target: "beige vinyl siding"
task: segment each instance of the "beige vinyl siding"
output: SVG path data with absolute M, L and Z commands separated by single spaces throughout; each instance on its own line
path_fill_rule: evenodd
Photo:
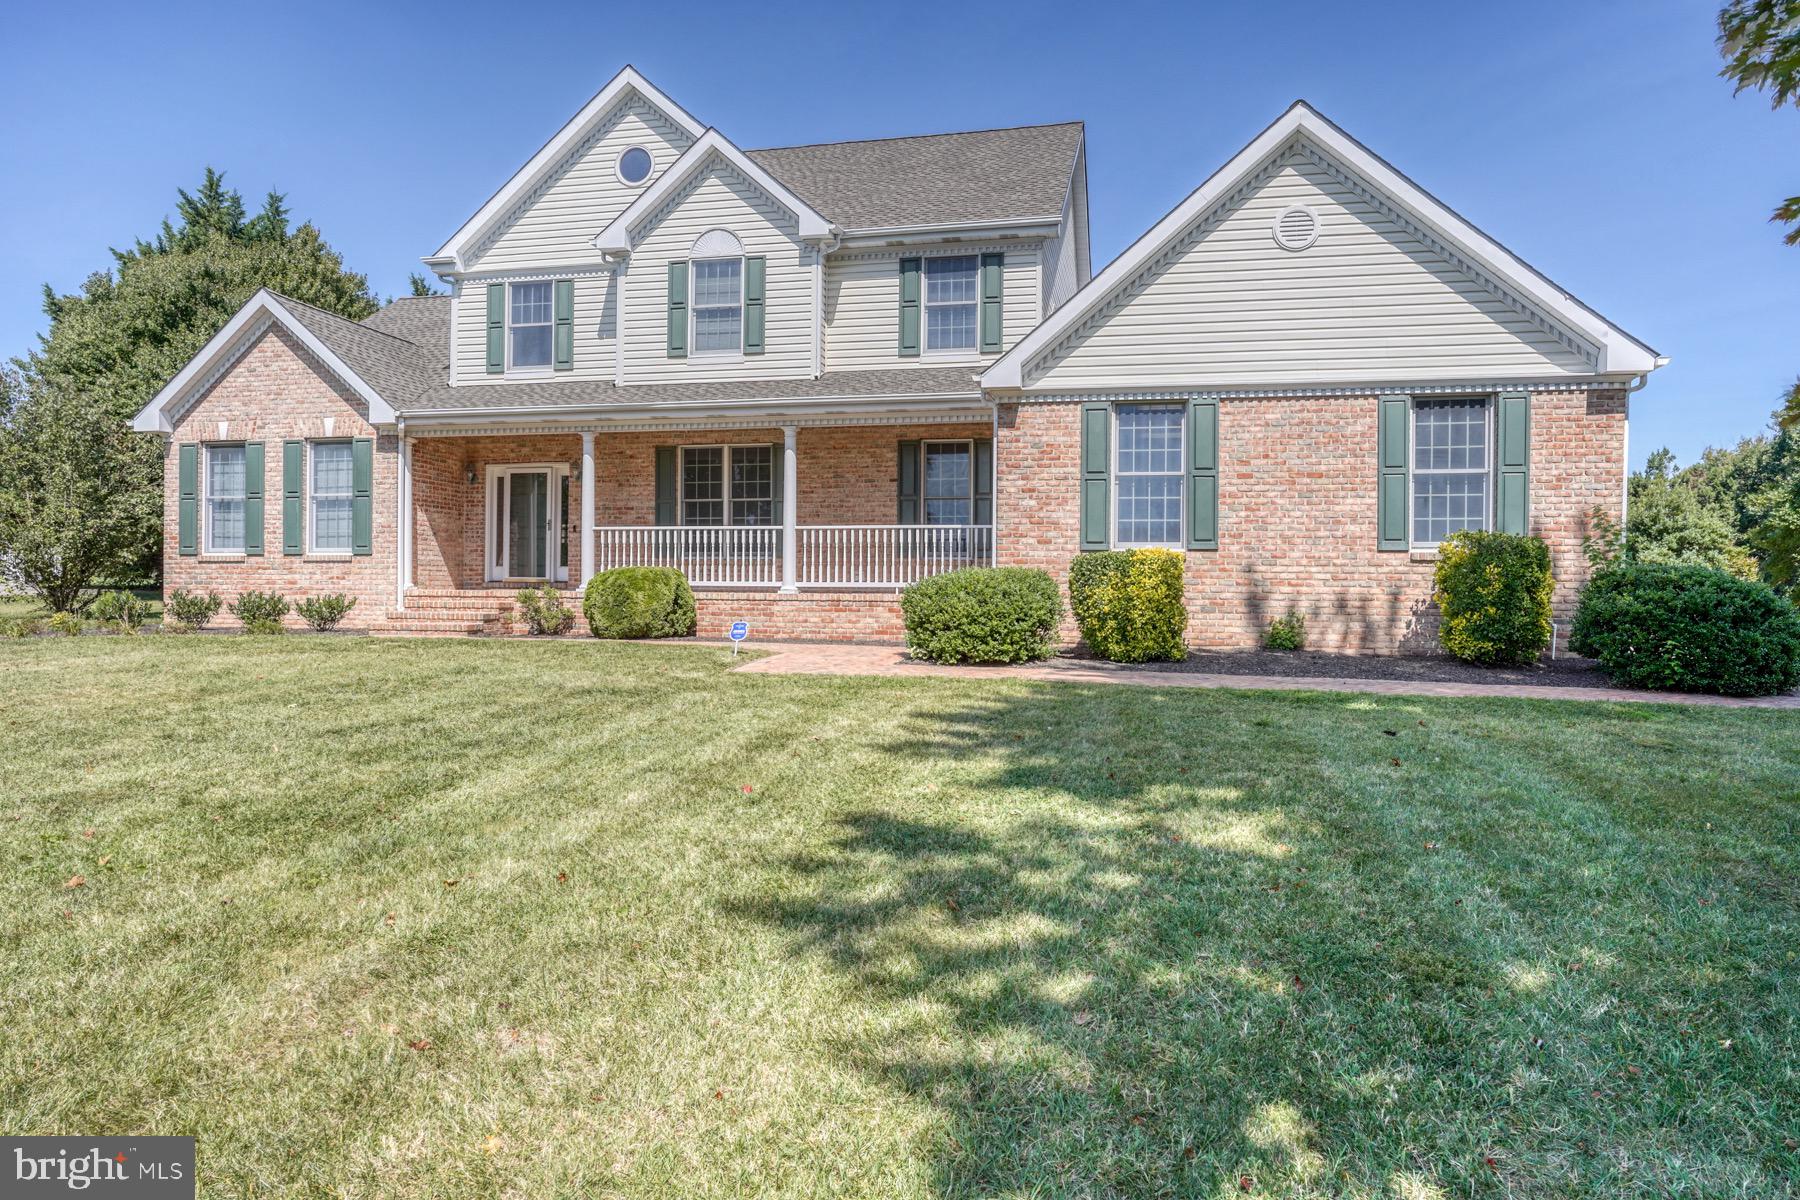
M 629 383 L 730 379 L 811 377 L 813 356 L 814 252 L 798 240 L 796 218 L 716 155 L 657 213 L 652 214 L 633 232 L 634 248 L 624 280 L 625 382 Z M 743 244 L 745 256 L 765 256 L 765 353 L 736 360 L 699 355 L 676 359 L 667 358 L 667 263 L 689 258 L 696 239 L 713 228 L 729 231 Z
M 469 263 L 472 271 L 489 271 L 600 262 L 591 240 L 636 198 L 692 141 L 688 134 L 645 100 L 634 95 L 622 102 L 564 161 L 538 195 L 479 244 Z M 652 174 L 643 186 L 632 187 L 619 180 L 614 166 L 619 153 L 636 144 L 652 154 Z
M 613 379 L 615 366 L 616 307 L 612 300 L 613 276 L 609 273 L 575 275 L 573 282 L 573 366 L 570 371 L 536 371 L 511 377 L 486 374 L 486 289 L 489 283 L 506 280 L 479 278 L 457 282 L 452 333 L 452 381 L 456 386 L 516 382 L 521 378 L 552 378 L 556 380 Z M 542 275 L 523 274 L 506 277 L 515 281 L 567 278 L 569 274 L 549 272 Z
M 1026 365 L 1025 386 L 1037 388 L 1123 384 L 1170 386 L 1551 376 L 1591 371 L 1588 361 L 1392 220 L 1300 150 L 1294 150 L 1249 196 L 1198 237 L 1124 299 L 1106 319 L 1063 348 Z M 1281 249 L 1270 236 L 1273 218 L 1293 203 L 1311 206 L 1320 218 L 1320 235 L 1312 248 L 1297 252 Z
M 1053 312 L 1072 297 L 1082 281 L 1077 279 L 1078 241 L 1073 223 L 1074 209 L 1074 193 L 1072 188 L 1062 215 L 1059 235 L 1045 244 L 1044 286 L 1045 296 L 1045 315 Z
M 1042 242 L 1009 242 L 954 244 L 837 253 L 827 257 L 824 284 L 826 370 L 848 370 L 878 367 L 931 367 L 959 361 L 981 364 L 998 356 L 970 353 L 954 356 L 921 355 L 903 359 L 898 353 L 899 258 L 904 257 L 1003 252 L 1003 325 L 1005 346 L 1010 347 L 1041 320 L 1040 304 Z

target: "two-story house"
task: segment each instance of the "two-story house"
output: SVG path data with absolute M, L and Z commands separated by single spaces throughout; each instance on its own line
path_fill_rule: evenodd
M 1306 609 L 1325 645 L 1393 651 L 1428 625 L 1430 557 L 1456 528 L 1531 529 L 1553 544 L 1565 609 L 1580 572 L 1579 540 L 1595 506 L 1618 519 L 1624 498 L 1626 395 L 1661 361 L 1299 103 L 1101 273 L 1090 279 L 1083 126 L 1065 124 L 743 151 L 628 68 L 613 79 L 426 261 L 451 294 L 399 300 L 358 324 L 263 291 L 139 415 L 136 427 L 168 438 L 166 586 L 356 595 L 356 623 L 397 632 L 497 632 L 521 584 L 579 585 L 596 571 L 633 563 L 678 566 L 696 587 L 703 637 L 746 618 L 762 637 L 898 639 L 898 588 L 929 574 L 971 565 L 1029 563 L 1063 576 L 1074 554 L 1114 546 L 1168 546 L 1188 552 L 1194 640 L 1217 645 L 1250 641 L 1270 613 Z

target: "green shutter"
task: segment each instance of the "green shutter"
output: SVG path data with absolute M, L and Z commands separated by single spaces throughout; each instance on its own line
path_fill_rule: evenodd
M 783 444 L 772 445 L 771 471 L 772 520 L 775 525 L 782 525 L 784 521 L 784 468 L 785 452 Z
M 975 439 L 973 445 L 973 524 L 990 526 L 993 522 L 994 460 L 992 439 Z
M 987 253 L 980 256 L 980 348 L 983 353 L 997 353 L 1003 349 L 1003 253 Z
M 566 371 L 573 369 L 574 318 L 573 280 L 557 280 L 553 286 L 553 370 Z
M 245 491 L 244 508 L 244 553 L 248 556 L 261 556 L 264 552 L 264 520 L 265 464 L 264 445 L 260 442 L 246 442 L 244 446 Z
M 1502 393 L 1497 399 L 1497 459 L 1499 470 L 1496 503 L 1496 527 L 1502 533 L 1529 534 L 1529 394 L 1522 392 Z
M 921 524 L 923 520 L 921 512 L 921 443 L 915 440 L 898 442 L 897 501 L 897 523 L 903 525 Z
M 486 373 L 501 374 L 505 369 L 505 329 L 506 307 L 505 285 L 497 283 L 487 285 L 487 313 Z
M 899 305 L 898 354 L 903 357 L 916 357 L 920 354 L 921 302 L 921 260 L 918 256 L 899 259 Z
M 372 553 L 373 440 L 366 438 L 359 438 L 352 441 L 352 551 L 354 555 L 366 556 Z
M 304 442 L 300 440 L 288 440 L 283 442 L 283 554 L 288 555 L 301 555 L 304 549 L 303 475 L 304 471 Z
M 677 448 L 672 446 L 660 446 L 655 448 L 654 471 L 655 504 L 654 511 L 655 524 L 659 526 L 673 526 L 678 524 L 677 509 Z
M 1406 551 L 1410 544 L 1407 526 L 1410 397 L 1380 397 L 1378 406 L 1378 551 Z
M 178 467 L 178 551 L 181 556 L 192 556 L 198 553 L 198 504 L 199 446 L 193 443 L 183 443 L 177 447 Z
M 765 257 L 751 256 L 744 259 L 744 328 L 743 351 L 747 356 L 764 354 L 765 332 Z
M 668 267 L 667 310 L 667 356 L 671 358 L 685 358 L 687 354 L 688 310 L 688 264 L 684 262 L 670 262 Z
M 1187 416 L 1188 502 L 1186 547 L 1193 550 L 1218 550 L 1218 496 L 1219 402 L 1215 400 L 1195 400 L 1189 403 Z
M 1107 550 L 1110 546 L 1110 460 L 1111 406 L 1106 403 L 1085 403 L 1080 408 L 1081 431 L 1079 500 L 1080 514 L 1080 550 L 1085 551 Z

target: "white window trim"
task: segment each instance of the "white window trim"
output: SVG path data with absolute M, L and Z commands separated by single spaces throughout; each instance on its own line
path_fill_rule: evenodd
M 700 529 L 721 528 L 776 529 L 782 528 L 776 521 L 766 525 L 735 524 L 732 520 L 731 471 L 732 456 L 736 450 L 767 449 L 771 452 L 771 471 L 779 460 L 781 448 L 772 443 L 752 443 L 709 443 L 678 446 L 677 453 L 676 488 L 676 513 L 678 526 Z M 685 460 L 688 453 L 694 450 L 722 450 L 722 513 L 724 520 L 720 525 L 690 525 L 686 519 Z M 772 489 L 771 502 L 772 510 L 779 505 L 782 497 Z
M 567 582 L 568 569 L 559 562 L 558 547 L 562 539 L 560 492 L 562 478 L 570 476 L 571 470 L 569 462 L 490 463 L 484 471 L 484 495 L 482 509 L 484 536 L 483 578 L 490 583 L 515 580 Z M 547 502 L 552 519 L 546 558 L 549 575 L 541 577 L 515 576 L 503 574 L 504 563 L 497 564 L 499 549 L 495 532 L 496 516 L 494 496 L 496 484 L 503 475 L 518 472 L 542 472 L 550 472 L 550 488 Z M 571 523 L 579 527 L 579 514 L 573 514 Z
M 1188 405 L 1146 401 L 1112 405 L 1109 409 L 1109 462 L 1108 466 L 1109 520 L 1109 547 L 1113 549 L 1169 549 L 1185 552 L 1187 540 L 1186 520 L 1188 504 L 1187 495 L 1190 474 L 1187 458 L 1188 437 L 1187 433 Z M 1162 408 L 1179 413 L 1178 443 L 1181 448 L 1181 466 L 1177 473 L 1180 485 L 1180 493 L 1178 501 L 1178 535 L 1173 542 L 1127 542 L 1119 540 L 1117 511 L 1120 492 L 1118 481 L 1121 474 L 1117 466 L 1119 450 L 1118 414 L 1122 407 L 1145 408 Z M 1131 472 L 1132 475 L 1163 473 Z
M 247 556 L 247 548 L 243 540 L 234 548 L 218 548 L 213 545 L 212 484 L 212 473 L 210 467 L 211 452 L 216 449 L 245 448 L 246 443 L 239 441 L 202 443 L 201 467 L 203 475 L 201 491 L 202 509 L 201 547 L 203 556 L 219 558 L 239 558 Z M 246 451 L 245 493 L 238 497 L 240 503 L 247 503 L 248 484 Z
M 920 340 L 921 356 L 955 360 L 979 360 L 981 356 L 981 253 L 955 250 L 922 256 L 920 270 Z M 973 258 L 975 262 L 976 295 L 973 304 L 975 311 L 975 334 L 973 344 L 967 347 L 934 348 L 930 345 L 929 296 L 929 263 L 951 258 Z M 937 307 L 949 307 L 946 303 Z
M 555 278 L 534 278 L 507 282 L 505 296 L 506 319 L 504 328 L 505 354 L 505 377 L 538 376 L 554 372 L 555 358 Z M 551 334 L 551 354 L 548 362 L 541 365 L 515 365 L 513 361 L 513 291 L 516 287 L 541 284 L 550 287 L 551 305 L 550 319 L 546 324 Z M 538 328 L 537 324 L 533 323 L 519 328 Z
M 1494 527 L 1494 508 L 1497 483 L 1495 433 L 1495 396 L 1482 394 L 1412 397 L 1408 405 L 1407 479 L 1406 518 L 1409 550 L 1436 553 L 1442 542 L 1425 542 L 1414 539 L 1415 479 L 1420 474 L 1473 474 L 1473 471 L 1439 468 L 1420 469 L 1415 465 L 1417 412 L 1421 404 L 1448 401 L 1478 401 L 1484 407 L 1488 483 L 1486 488 L 1482 531 L 1491 531 Z
M 735 362 L 744 360 L 745 274 L 745 262 L 747 255 L 689 258 L 688 299 L 688 358 L 700 358 L 712 362 Z M 735 349 L 701 351 L 697 344 L 697 317 L 699 306 L 697 302 L 697 265 L 703 263 L 732 261 L 739 263 L 738 279 L 739 283 L 737 307 L 739 314 L 739 337 Z
M 635 143 L 621 148 L 614 158 L 614 175 L 622 185 L 634 189 L 646 187 L 655 175 L 655 155 L 644 145 Z M 623 173 L 622 164 L 625 155 L 633 150 L 642 150 L 650 159 L 650 166 L 643 179 L 634 182 L 626 178 Z
M 968 454 L 969 468 L 967 479 L 967 489 L 961 498 L 967 500 L 969 516 L 967 521 L 961 523 L 963 527 L 975 525 L 975 505 L 976 465 L 973 439 L 925 439 L 920 446 L 919 479 L 919 517 L 922 524 L 932 524 L 928 519 L 929 502 L 934 499 L 958 499 L 953 496 L 930 496 L 928 485 L 928 460 L 932 446 L 959 446 L 965 448 Z M 953 524 L 937 526 L 943 528 L 955 528 L 959 526 Z
M 306 440 L 302 477 L 302 499 L 306 512 L 306 553 L 311 556 L 352 557 L 354 550 L 354 457 L 353 438 L 321 438 Z M 316 501 L 319 497 L 314 484 L 314 447 L 325 444 L 339 444 L 352 446 L 352 481 L 348 491 L 340 497 L 335 495 L 326 498 L 352 500 L 352 544 L 342 549 L 319 547 L 316 540 Z

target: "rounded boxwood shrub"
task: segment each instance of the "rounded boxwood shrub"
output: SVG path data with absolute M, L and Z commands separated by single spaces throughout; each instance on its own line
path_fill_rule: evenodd
M 248 634 L 278 634 L 283 632 L 282 620 L 290 610 L 290 604 L 281 593 L 253 591 L 242 592 L 236 599 L 227 606 L 229 611 L 239 618 Z
M 1188 618 L 1184 596 L 1185 556 L 1174 550 L 1146 549 L 1083 554 L 1072 561 L 1069 580 L 1071 607 L 1082 636 L 1095 655 L 1117 662 L 1180 661 L 1186 657 L 1184 634 Z
M 1440 642 L 1447 652 L 1460 660 L 1482 665 L 1525 665 L 1534 662 L 1549 645 L 1552 633 L 1551 600 L 1554 583 L 1548 547 L 1540 538 L 1520 534 L 1466 531 L 1453 534 L 1440 545 L 1434 580 L 1434 599 L 1441 612 Z
M 675 568 L 649 567 L 624 567 L 596 573 L 584 592 L 583 611 L 595 638 L 656 638 L 691 636 L 695 630 L 697 617 L 693 594 L 685 576 Z
M 943 573 L 909 585 L 900 596 L 909 653 L 916 658 L 939 663 L 1019 663 L 1044 658 L 1054 651 L 1063 608 L 1055 581 L 1046 571 L 1017 567 L 974 567 Z
M 1595 659 L 1613 681 L 1635 688 L 1707 692 L 1738 696 L 1772 695 L 1792 690 L 1800 680 L 1800 611 L 1763 583 L 1741 579 L 1714 568 L 1692 565 L 1625 563 L 1607 568 L 1591 580 L 1581 594 L 1570 646 L 1576 653 Z

